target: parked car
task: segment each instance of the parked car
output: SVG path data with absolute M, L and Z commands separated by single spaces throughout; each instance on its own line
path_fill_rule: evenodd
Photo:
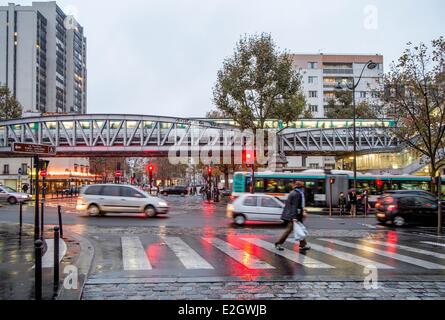
M 12 205 L 17 204 L 19 201 L 22 202 L 30 201 L 32 198 L 32 196 L 26 193 L 19 192 L 7 186 L 0 186 L 0 201 L 3 202 L 7 202 Z
M 184 196 L 188 194 L 188 187 L 186 186 L 174 186 L 172 187 L 168 187 L 161 190 L 161 194 L 166 196 L 171 195 L 179 195 Z
M 437 224 L 437 201 L 423 196 L 414 196 L 410 194 L 405 194 L 392 194 L 379 198 L 376 204 L 376 211 L 377 209 L 376 217 L 379 222 L 385 224 L 390 223 L 398 227 L 400 227 L 408 224 L 430 226 Z
M 232 203 L 227 205 L 227 217 L 232 220 L 237 225 L 243 225 L 248 221 L 278 222 L 282 222 L 281 217 L 284 207 L 284 203 L 277 198 L 272 196 L 266 195 L 245 194 L 240 196 Z
M 143 212 L 148 217 L 154 217 L 159 214 L 167 214 L 169 210 L 167 202 L 159 198 L 151 196 L 143 190 L 140 190 L 136 187 L 129 185 L 98 184 L 83 187 L 78 198 L 76 209 L 82 211 L 86 209 L 89 215 L 103 215 L 107 213 L 133 213 Z

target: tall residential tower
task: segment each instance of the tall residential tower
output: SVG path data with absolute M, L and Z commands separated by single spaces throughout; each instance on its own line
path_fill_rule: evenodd
M 87 109 L 86 88 L 87 80 L 86 57 L 86 41 L 83 28 L 71 17 L 66 15 L 55 2 L 33 2 L 31 6 L 22 6 L 11 3 L 6 6 L 0 6 L 0 85 L 6 85 L 21 104 L 24 112 L 53 113 L 86 113 Z

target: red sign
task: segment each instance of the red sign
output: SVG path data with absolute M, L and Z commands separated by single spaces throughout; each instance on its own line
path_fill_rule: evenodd
M 42 177 L 46 177 L 47 175 L 47 170 L 44 170 L 44 169 L 40 171 L 40 176 Z
M 116 170 L 115 173 L 115 177 L 121 177 L 122 176 L 122 172 L 120 170 Z

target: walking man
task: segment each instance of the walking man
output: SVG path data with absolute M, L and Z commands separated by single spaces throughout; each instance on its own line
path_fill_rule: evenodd
M 289 195 L 286 202 L 281 219 L 286 222 L 286 229 L 279 241 L 275 243 L 276 250 L 284 251 L 283 245 L 286 240 L 293 231 L 294 229 L 294 222 L 299 222 L 303 223 L 304 211 L 305 203 L 303 187 L 304 187 L 304 182 L 298 181 L 294 183 L 294 189 Z M 310 249 L 305 239 L 299 241 L 300 250 L 304 251 Z

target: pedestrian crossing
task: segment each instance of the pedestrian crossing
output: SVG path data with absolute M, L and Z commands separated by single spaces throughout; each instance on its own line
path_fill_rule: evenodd
M 445 251 L 441 252 L 441 247 L 437 247 L 435 243 L 425 241 L 405 244 L 371 239 L 318 238 L 310 239 L 311 250 L 304 253 L 299 252 L 297 245 L 292 240 L 288 240 L 283 251 L 277 251 L 272 238 L 253 235 L 245 235 L 234 237 L 216 237 L 168 236 L 164 235 L 156 238 L 147 238 L 135 236 L 120 237 L 122 265 L 123 271 L 152 271 L 158 268 L 166 268 L 171 264 L 173 269 L 179 267 L 184 270 L 213 271 L 227 267 L 227 261 L 232 265 L 239 265 L 246 270 L 279 271 L 287 261 L 294 264 L 297 270 L 321 270 L 327 272 L 344 268 L 360 268 L 372 266 L 380 270 L 398 270 L 402 267 L 406 269 L 414 267 L 429 270 L 440 271 L 445 270 Z M 154 247 L 162 248 L 154 250 Z M 435 247 L 436 251 L 430 249 Z

